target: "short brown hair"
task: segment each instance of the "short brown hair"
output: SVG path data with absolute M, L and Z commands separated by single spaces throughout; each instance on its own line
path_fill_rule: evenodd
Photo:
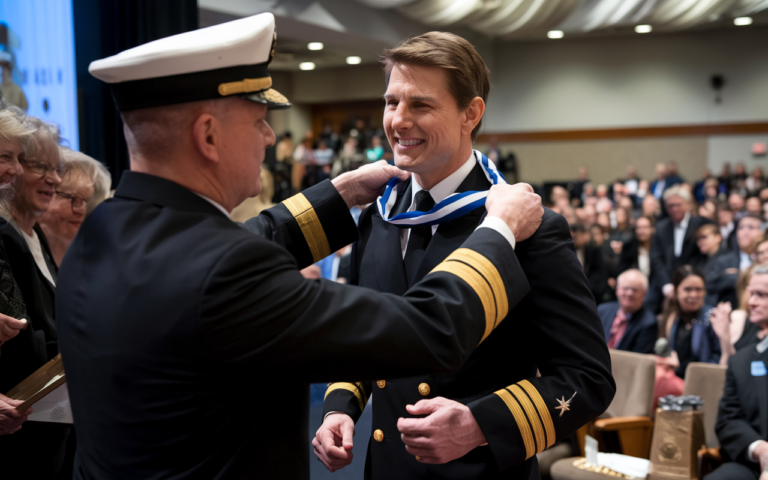
M 438 67 L 446 70 L 448 81 L 448 87 L 459 109 L 463 110 L 468 107 L 473 98 L 479 97 L 486 103 L 490 88 L 489 71 L 482 58 L 471 44 L 466 40 L 454 34 L 443 32 L 429 32 L 422 35 L 408 39 L 393 49 L 385 49 L 380 58 L 388 84 L 392 69 L 398 64 L 406 64 L 424 66 Z M 482 119 L 472 131 L 472 140 L 475 140 L 482 123 Z
M 712 234 L 717 235 L 723 237 L 717 225 L 713 224 L 705 224 L 698 228 L 695 233 L 695 238 L 697 238 Z

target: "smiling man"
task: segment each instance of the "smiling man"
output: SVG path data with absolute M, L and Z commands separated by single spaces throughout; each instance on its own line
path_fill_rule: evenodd
M 360 382 L 360 377 L 330 384 L 326 394 L 323 423 L 313 442 L 316 455 L 332 472 L 351 463 L 354 426 L 373 391 L 373 434 L 367 449 L 366 478 L 379 479 L 539 479 L 536 455 L 604 411 L 614 394 L 609 356 L 589 286 L 573 249 L 568 225 L 562 217 L 546 209 L 540 227 L 530 239 L 516 241 L 515 252 L 531 286 L 531 291 L 516 308 L 497 297 L 500 318 L 508 318 L 478 348 L 463 367 L 444 375 L 400 377 L 386 376 L 376 382 Z M 487 66 L 469 42 L 450 33 L 432 32 L 411 39 L 382 55 L 387 84 L 383 125 L 394 152 L 395 165 L 414 174 L 360 216 L 361 239 L 354 246 L 351 262 L 351 282 L 387 293 L 402 294 L 439 266 L 477 227 L 487 212 L 482 204 L 467 203 L 504 179 L 487 158 L 472 148 L 484 113 L 490 85 Z M 343 361 L 358 361 L 351 351 Z

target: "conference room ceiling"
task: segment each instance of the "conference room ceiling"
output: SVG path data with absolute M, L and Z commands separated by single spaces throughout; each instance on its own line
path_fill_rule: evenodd
M 404 38 L 437 29 L 457 33 L 479 46 L 500 42 L 565 41 L 583 38 L 609 39 L 618 36 L 640 35 L 636 31 L 637 25 L 648 25 L 652 31 L 644 35 L 657 35 L 713 29 L 763 28 L 768 25 L 768 0 L 198 0 L 201 28 L 264 12 L 274 12 L 279 40 L 271 69 L 275 71 L 297 71 L 302 63 L 310 62 L 317 68 L 347 66 L 347 56 L 360 57 L 360 65 L 376 64 L 378 55 L 384 48 L 395 45 Z M 736 26 L 733 19 L 747 16 L 753 24 L 747 26 Z M 309 50 L 309 42 L 322 42 L 323 50 Z M 553 31 L 562 32 L 557 40 L 547 38 Z

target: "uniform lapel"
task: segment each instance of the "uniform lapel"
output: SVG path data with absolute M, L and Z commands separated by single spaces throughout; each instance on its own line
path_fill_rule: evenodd
M 485 211 L 483 206 L 471 212 L 453 220 L 440 224 L 427 248 L 423 259 L 416 276 L 416 281 L 420 280 L 455 250 L 459 248 L 462 244 L 478 225 Z M 459 193 L 469 191 L 483 191 L 490 189 L 490 184 L 478 162 L 455 192 Z
M 372 249 L 375 259 L 375 265 L 379 266 L 375 274 L 379 284 L 379 291 L 401 295 L 408 289 L 407 278 L 403 261 L 400 235 L 401 229 L 384 221 L 378 213 L 374 213 L 371 219 L 372 225 L 371 235 L 367 249 Z M 406 211 L 410 206 L 412 194 L 409 179 L 407 184 L 397 190 L 398 196 L 392 211 L 392 216 Z

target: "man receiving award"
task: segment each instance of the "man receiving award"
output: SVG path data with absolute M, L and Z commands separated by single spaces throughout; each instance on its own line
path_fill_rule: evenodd
M 517 239 L 515 253 L 532 289 L 516 306 L 489 295 L 487 302 L 496 302 L 495 321 L 506 320 L 475 350 L 464 365 L 450 373 L 404 377 L 383 376 L 376 382 L 364 382 L 364 377 L 348 377 L 348 381 L 330 383 L 325 397 L 324 421 L 313 442 L 316 455 L 332 472 L 349 464 L 353 450 L 366 447 L 352 444 L 353 427 L 373 392 L 373 434 L 369 441 L 365 473 L 369 479 L 539 479 L 536 455 L 603 412 L 612 400 L 615 388 L 610 368 L 610 359 L 592 295 L 573 247 L 566 219 L 546 209 L 540 228 L 527 240 Z M 475 270 L 470 252 L 456 250 L 482 222 L 490 221 L 482 199 L 493 186 L 506 183 L 491 160 L 472 148 L 484 112 L 489 89 L 488 68 L 470 43 L 453 34 L 432 32 L 408 40 L 382 55 L 387 84 L 383 125 L 394 152 L 396 166 L 413 174 L 408 181 L 392 180 L 383 195 L 360 216 L 361 239 L 353 246 L 350 282 L 386 293 L 403 294 L 432 272 L 442 270 L 442 262 L 453 259 L 463 264 L 468 275 Z M 352 354 L 342 362 L 356 362 Z
M 289 108 L 289 100 L 273 89 L 268 69 L 275 43 L 274 16 L 262 14 L 155 41 L 90 64 L 90 73 L 108 83 L 123 118 L 132 171 L 124 173 L 113 198 L 103 203 L 86 219 L 64 257 L 60 271 L 56 304 L 60 343 L 77 435 L 74 479 L 182 479 L 309 478 L 308 383 L 345 378 L 399 377 L 454 370 L 500 325 L 495 297 L 515 305 L 529 290 L 511 241 L 529 237 L 541 222 L 541 201 L 528 185 L 497 185 L 486 199 L 488 218 L 461 246 L 461 257 L 449 259 L 401 297 L 328 281 L 304 279 L 298 271 L 359 237 L 349 207 L 372 201 L 391 177 L 406 178 L 407 174 L 382 162 L 321 183 L 248 221 L 245 229 L 228 218 L 233 208 L 260 191 L 259 179 L 266 148 L 276 140 L 266 118 L 268 108 Z

